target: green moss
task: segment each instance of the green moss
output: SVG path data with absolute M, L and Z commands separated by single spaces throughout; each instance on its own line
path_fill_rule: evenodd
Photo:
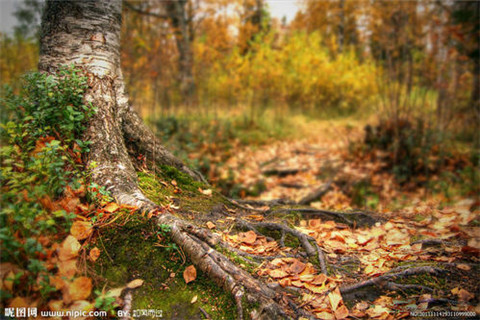
M 211 196 L 207 196 L 201 193 L 198 189 L 206 189 L 210 187 L 195 181 L 185 174 L 172 167 L 162 166 L 162 170 L 161 175 L 156 177 L 153 173 L 139 172 L 138 175 L 140 187 L 147 197 L 156 203 L 161 205 L 168 203 L 167 196 L 173 197 L 180 202 L 178 204 L 183 211 L 190 211 L 202 213 L 207 213 L 211 211 L 213 207 L 221 203 L 227 203 L 218 193 L 214 192 Z M 170 182 L 174 180 L 176 181 L 180 192 L 175 193 L 175 188 Z M 161 181 L 166 182 L 164 185 Z
M 180 188 L 180 189 L 185 190 L 191 191 L 198 192 L 198 188 L 204 189 L 208 187 L 205 184 L 197 181 L 194 181 L 191 177 L 175 168 L 171 166 L 162 165 L 160 167 L 162 176 L 170 181 L 175 180 Z
M 191 262 L 182 260 L 181 255 L 175 250 L 168 248 L 169 239 L 165 238 L 161 241 L 157 238 L 159 227 L 152 221 L 148 221 L 141 218 L 135 218 L 120 228 L 101 230 L 102 239 L 106 252 L 95 264 L 96 270 L 104 279 L 103 283 L 99 283 L 98 287 L 102 288 L 106 284 L 108 289 L 123 286 L 136 277 L 144 280 L 144 285 L 134 291 L 134 296 L 132 309 L 156 309 L 163 310 L 163 319 L 183 319 L 202 318 L 199 307 L 203 308 L 214 319 L 231 319 L 235 314 L 235 305 L 230 295 L 228 294 L 197 269 L 197 279 L 186 285 L 182 275 L 185 269 Z M 190 302 L 197 295 L 197 302 L 193 303 Z
M 168 184 L 166 186 L 160 183 L 161 180 L 157 178 L 152 174 L 147 173 L 143 172 L 138 172 L 139 185 L 142 190 L 148 198 L 158 204 L 166 204 L 166 197 L 174 194 L 174 187 Z

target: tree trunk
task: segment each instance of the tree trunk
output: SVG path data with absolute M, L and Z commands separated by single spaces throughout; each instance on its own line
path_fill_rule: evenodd
M 87 157 L 87 167 L 92 168 L 92 180 L 107 189 L 119 202 L 139 207 L 143 209 L 150 209 L 156 206 L 143 195 L 138 186 L 136 172 L 128 150 L 145 155 L 151 164 L 165 164 L 173 166 L 200 181 L 201 176 L 188 168 L 163 147 L 129 104 L 124 85 L 120 62 L 121 1 L 47 1 L 42 23 L 39 71 L 53 72 L 63 65 L 75 65 L 83 68 L 89 79 L 89 86 L 84 99 L 98 110 L 91 120 L 85 135 L 85 140 L 92 142 L 91 151 Z
M 167 1 L 165 5 L 168 17 L 170 18 L 176 41 L 179 56 L 178 59 L 179 78 L 180 90 L 184 101 L 183 102 L 187 104 L 191 104 L 195 90 L 195 86 L 193 74 L 193 54 L 191 46 L 192 34 L 190 33 L 186 7 L 188 1 L 184 0 L 180 0 L 176 1 Z
M 83 69 L 88 78 L 89 87 L 85 94 L 85 102 L 96 106 L 97 112 L 89 122 L 84 139 L 92 142 L 86 162 L 94 182 L 107 188 L 119 203 L 137 206 L 143 210 L 161 209 L 143 194 L 138 185 L 134 161 L 140 154 L 145 155 L 150 165 L 154 166 L 160 164 L 171 166 L 187 174 L 196 180 L 201 180 L 202 176 L 186 166 L 163 147 L 129 104 L 120 67 L 120 54 L 121 0 L 60 1 L 48 0 L 42 20 L 41 43 L 39 69 L 44 72 L 54 72 L 64 65 L 74 65 Z M 257 319 L 273 319 L 286 318 L 288 310 L 286 305 L 281 305 L 275 291 L 267 287 L 214 249 L 213 234 L 207 230 L 202 230 L 182 219 L 172 216 L 162 215 L 157 223 L 172 225 L 172 238 L 184 251 L 198 268 L 233 295 L 237 303 L 238 319 L 244 319 L 244 303 L 256 304 L 252 311 Z

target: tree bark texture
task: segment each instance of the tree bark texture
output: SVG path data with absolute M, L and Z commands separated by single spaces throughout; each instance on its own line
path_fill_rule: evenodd
M 91 151 L 87 157 L 87 167 L 92 168 L 92 180 L 105 188 L 120 202 L 148 209 L 156 206 L 143 195 L 138 186 L 136 172 L 128 150 L 134 150 L 137 156 L 141 154 L 145 155 L 149 163 L 173 166 L 200 181 L 201 176 L 187 167 L 160 144 L 151 131 L 143 122 L 131 106 L 125 88 L 120 63 L 121 0 L 88 1 L 47 1 L 42 23 L 39 71 L 54 72 L 64 65 L 74 65 L 83 69 L 88 77 L 89 86 L 84 99 L 96 108 L 97 112 L 90 121 L 84 139 L 91 142 Z

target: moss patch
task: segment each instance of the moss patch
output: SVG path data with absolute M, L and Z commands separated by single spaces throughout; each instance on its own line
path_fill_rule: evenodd
M 162 205 L 169 203 L 172 200 L 166 199 L 170 196 L 183 211 L 187 211 L 206 214 L 210 212 L 212 208 L 220 203 L 225 203 L 225 201 L 215 190 L 211 196 L 207 196 L 201 193 L 198 189 L 208 189 L 209 187 L 202 183 L 194 181 L 185 174 L 172 167 L 162 166 L 162 171 L 156 176 L 150 172 L 138 172 L 139 184 L 141 189 L 147 197 L 156 203 Z M 173 179 L 177 182 L 178 189 L 170 183 Z
M 158 238 L 159 227 L 152 221 L 147 221 L 137 217 L 119 229 L 109 229 L 101 231 L 103 243 L 108 254 L 104 254 L 95 264 L 96 270 L 105 280 L 107 287 L 111 288 L 123 286 L 133 279 L 139 278 L 145 280 L 144 285 L 133 292 L 134 297 L 132 309 L 156 309 L 163 310 L 163 319 L 203 319 L 199 307 L 203 308 L 214 319 L 231 319 L 235 314 L 235 305 L 233 299 L 205 275 L 198 270 L 197 280 L 185 285 L 182 274 L 185 269 L 191 262 L 182 260 L 181 256 L 165 236 L 161 242 Z M 192 299 L 197 295 L 197 301 L 191 304 Z M 99 288 L 103 287 L 104 283 L 98 285 Z

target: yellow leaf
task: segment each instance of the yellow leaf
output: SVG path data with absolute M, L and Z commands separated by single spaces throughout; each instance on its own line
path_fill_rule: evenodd
M 192 265 L 191 265 L 187 267 L 183 273 L 183 277 L 185 281 L 188 284 L 190 282 L 195 280 L 197 275 L 197 273 L 195 267 Z
M 9 271 L 9 272 L 6 277 L 3 283 L 5 287 L 8 291 L 12 291 L 13 289 L 13 282 L 15 275 L 16 274 L 12 271 Z
M 122 288 L 117 288 L 109 290 L 105 295 L 105 297 L 113 297 L 115 298 L 120 297 L 120 296 L 124 289 L 124 287 L 120 287 Z
M 335 320 L 335 316 L 332 314 L 325 311 L 316 313 L 314 314 L 318 317 L 317 318 L 324 320 Z
M 212 190 L 210 189 L 205 189 L 207 190 L 202 190 L 201 193 L 207 196 L 211 196 L 212 194 Z
M 192 298 L 191 302 L 192 304 L 196 302 L 198 298 L 198 296 L 196 295 Z
M 81 301 L 76 301 L 69 306 L 69 309 L 75 311 L 87 312 L 85 313 L 88 314 L 88 312 L 93 311 L 95 308 L 93 304 L 85 300 L 79 300 Z M 83 320 L 88 318 L 89 317 L 78 316 L 74 318 L 72 317 L 69 318 L 72 319 Z
M 144 281 L 141 279 L 136 279 L 134 280 L 133 280 L 127 284 L 127 288 L 132 289 L 134 289 L 143 285 Z
M 209 221 L 206 223 L 206 225 L 209 229 L 213 229 L 217 226 L 215 224 Z
M 338 306 L 342 300 L 342 296 L 341 296 L 339 288 L 337 287 L 334 291 L 329 293 L 328 296 L 333 311 L 336 311 L 338 307 Z
M 119 209 L 119 205 L 117 203 L 111 202 L 107 204 L 103 209 L 105 212 L 112 213 L 118 210 Z
M 75 221 L 72 226 L 70 231 L 71 235 L 75 237 L 78 240 L 82 240 L 88 238 L 93 233 L 93 229 L 91 223 L 87 221 Z

